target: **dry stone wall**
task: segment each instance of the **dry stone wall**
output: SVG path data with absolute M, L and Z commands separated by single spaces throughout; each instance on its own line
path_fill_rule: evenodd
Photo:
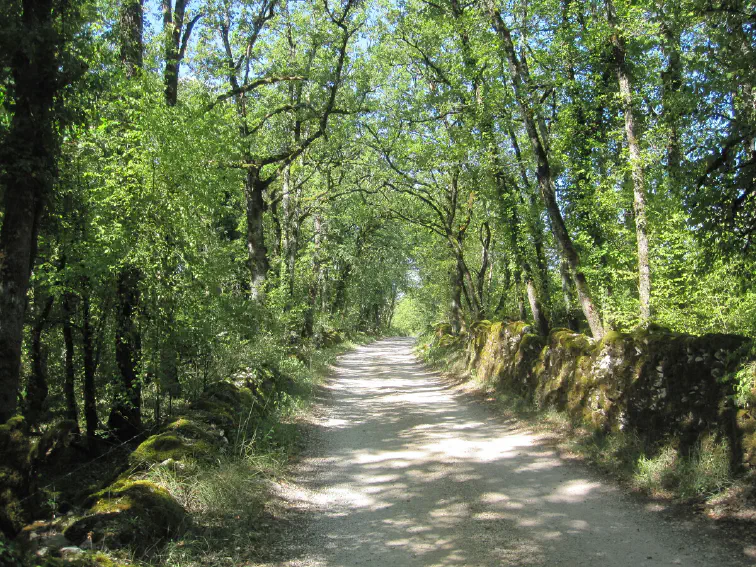
M 650 443 L 673 440 L 684 453 L 705 433 L 726 437 L 732 450 L 734 464 L 756 467 L 756 420 L 751 410 L 737 408 L 732 399 L 732 387 L 725 377 L 739 363 L 731 355 L 747 342 L 744 337 L 718 334 L 698 337 L 658 330 L 642 331 L 630 334 L 610 332 L 600 342 L 565 329 L 556 329 L 546 338 L 538 336 L 530 326 L 520 322 L 504 323 L 478 324 L 470 333 L 467 342 L 467 358 L 469 370 L 488 383 L 516 393 L 543 408 L 552 407 L 566 412 L 574 419 L 601 431 L 631 431 Z

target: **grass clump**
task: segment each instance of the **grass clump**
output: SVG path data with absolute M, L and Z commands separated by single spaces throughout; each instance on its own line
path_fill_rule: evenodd
M 688 456 L 680 455 L 678 450 L 669 445 L 665 446 L 653 457 L 642 456 L 638 459 L 633 477 L 634 485 L 653 494 L 670 494 L 682 498 L 708 497 L 719 493 L 734 483 L 730 463 L 730 451 L 726 440 L 718 440 L 713 436 L 704 436 L 694 447 Z

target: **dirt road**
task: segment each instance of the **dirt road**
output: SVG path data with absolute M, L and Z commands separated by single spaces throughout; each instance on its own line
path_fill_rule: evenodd
M 718 546 L 711 535 L 690 522 L 665 520 L 616 488 L 602 482 L 580 465 L 562 461 L 533 434 L 450 388 L 441 378 L 423 368 L 413 356 L 411 339 L 388 339 L 362 347 L 342 358 L 329 385 L 311 448 L 299 464 L 294 482 L 287 487 L 285 496 L 305 517 L 288 536 L 277 565 L 346 566 L 514 566 L 547 565 L 584 566 L 648 566 L 665 565 L 712 566 L 749 564 L 744 556 Z

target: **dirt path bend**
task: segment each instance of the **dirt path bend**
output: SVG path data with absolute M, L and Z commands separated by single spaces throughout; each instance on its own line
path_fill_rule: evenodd
M 712 566 L 748 564 L 746 559 L 718 546 L 710 535 L 679 521 L 664 521 L 618 489 L 601 482 L 579 465 L 562 461 L 533 434 L 454 391 L 415 360 L 410 339 L 387 339 L 365 346 L 341 358 L 326 395 L 310 452 L 303 458 L 284 497 L 307 518 L 290 533 L 275 565 L 348 566 L 521 566 L 540 565 L 591 566 L 649 566 L 664 565 Z

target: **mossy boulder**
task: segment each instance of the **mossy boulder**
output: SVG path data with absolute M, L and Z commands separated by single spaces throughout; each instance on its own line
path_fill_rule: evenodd
M 528 332 L 524 332 L 522 335 L 510 367 L 511 381 L 518 394 L 531 402 L 537 384 L 537 376 L 535 370 L 535 365 L 545 344 L 546 338 L 539 335 Z M 527 326 L 526 331 L 531 330 Z
M 65 530 L 64 536 L 78 546 L 91 537 L 93 543 L 104 548 L 128 547 L 140 553 L 152 548 L 169 539 L 180 535 L 189 527 L 190 519 L 183 507 L 165 490 L 151 482 L 140 480 L 123 479 L 94 495 L 95 501 L 85 517 L 77 521 Z
M 24 419 L 20 416 L 12 418 L 6 423 L 0 426 L 0 454 L 2 458 L 0 462 L 0 530 L 9 537 L 13 536 L 29 521 L 27 499 L 30 495 L 30 453 L 31 447 Z
M 224 430 L 230 430 L 234 428 L 238 425 L 240 417 L 240 412 L 235 408 L 223 403 L 208 399 L 202 398 L 192 403 L 189 410 L 184 414 L 188 417 L 193 420 L 214 425 Z
M 626 423 L 648 440 L 655 441 L 669 434 L 679 437 L 683 451 L 692 446 L 703 433 L 716 430 L 730 438 L 733 448 L 738 445 L 732 433 L 736 410 L 730 402 L 730 386 L 721 379 L 730 371 L 729 353 L 735 351 L 745 342 L 745 338 L 729 335 L 713 334 L 696 337 L 655 330 L 644 332 L 637 332 L 627 339 L 636 353 L 633 371 L 627 375 L 624 384 L 625 389 Z
M 335 330 L 323 330 L 318 334 L 316 338 L 316 342 L 319 348 L 327 348 L 335 346 L 342 343 L 344 340 L 344 335 L 342 332 Z
M 212 400 L 224 404 L 237 411 L 250 407 L 255 404 L 256 398 L 249 388 L 244 387 L 240 387 L 230 382 L 221 381 L 223 382 L 217 382 L 209 386 L 207 390 L 203 393 L 202 398 L 208 400 Z
M 171 433 L 175 434 L 190 440 L 205 441 L 209 443 L 218 443 L 220 438 L 224 435 L 224 431 L 211 424 L 209 424 L 192 419 L 187 416 L 178 416 L 167 423 L 164 427 L 165 431 Z
M 218 452 L 218 448 L 206 439 L 192 439 L 171 431 L 168 431 L 151 436 L 139 445 L 129 457 L 129 462 L 136 466 L 146 466 L 161 463 L 167 460 L 180 461 L 190 458 L 196 460 L 207 460 L 212 458 L 214 454 Z
M 743 457 L 742 460 L 744 466 L 751 469 L 756 469 L 756 408 L 748 408 L 737 411 L 736 420 L 737 429 L 742 437 L 741 441 Z
M 756 468 L 756 432 L 745 432 L 742 440 L 743 464 L 750 469 Z
M 196 421 L 212 424 L 227 430 L 237 427 L 241 422 L 257 404 L 257 397 L 250 388 L 236 385 L 230 382 L 223 381 L 210 385 L 200 398 L 191 404 L 190 409 L 186 414 Z
M 480 320 L 472 324 L 469 329 L 467 344 L 467 367 L 469 372 L 477 367 L 486 343 L 487 344 L 491 329 L 493 325 L 489 320 Z
M 532 374 L 529 362 L 533 357 L 537 357 L 541 344 L 541 340 L 538 336 L 531 333 L 531 327 L 521 322 L 505 324 L 501 322 L 496 322 L 489 325 L 487 330 L 485 343 L 482 347 L 477 365 L 477 375 L 487 383 L 504 389 L 513 391 L 523 395 L 529 395 L 527 385 L 531 380 Z

